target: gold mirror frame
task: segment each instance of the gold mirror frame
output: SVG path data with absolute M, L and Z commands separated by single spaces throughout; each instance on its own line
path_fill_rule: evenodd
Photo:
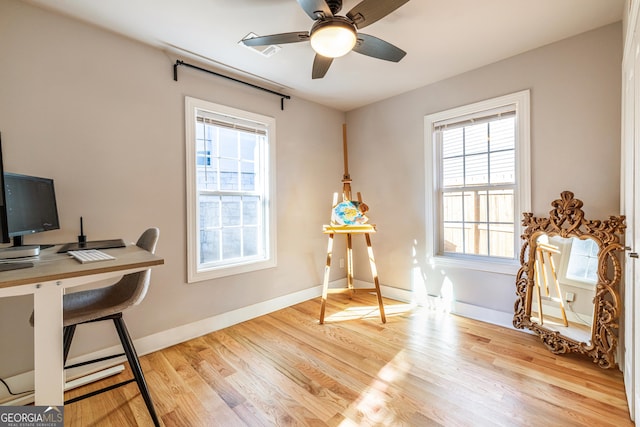
M 611 216 L 606 220 L 586 220 L 582 211 L 583 201 L 574 198 L 574 194 L 569 191 L 563 191 L 560 198 L 551 203 L 552 209 L 548 218 L 537 218 L 531 213 L 523 213 L 522 225 L 526 227 L 522 236 L 524 241 L 520 253 L 521 266 L 516 277 L 516 289 L 517 299 L 514 305 L 514 313 L 513 325 L 520 330 L 526 328 L 537 334 L 552 353 L 557 354 L 576 352 L 590 356 L 601 368 L 609 368 L 615 366 L 615 351 L 618 340 L 618 324 L 620 305 L 618 289 L 622 272 L 617 253 L 623 250 L 620 239 L 626 227 L 624 216 Z M 538 237 L 543 234 L 562 237 L 593 238 L 599 246 L 598 257 L 597 282 L 595 290 L 593 320 L 591 330 L 591 341 L 581 342 L 563 335 L 532 320 L 531 312 L 534 289 L 535 253 Z

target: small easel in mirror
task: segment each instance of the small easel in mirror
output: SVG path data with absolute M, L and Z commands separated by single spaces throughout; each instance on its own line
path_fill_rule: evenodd
M 357 201 L 352 201 L 351 180 L 348 169 L 348 159 L 346 125 L 343 124 L 343 145 L 344 169 L 342 195 L 342 201 L 338 203 L 338 193 L 334 193 L 332 206 L 331 221 L 330 225 L 323 225 L 323 233 L 328 235 L 327 255 L 324 275 L 321 307 L 319 324 L 324 324 L 325 311 L 327 298 L 329 293 L 348 293 L 352 296 L 354 292 L 376 292 L 381 320 L 386 324 L 386 318 L 380 288 L 375 261 L 372 248 L 370 234 L 376 232 L 376 226 L 368 223 L 368 219 L 365 214 L 368 210 L 367 205 L 363 203 L 361 194 L 357 192 Z M 374 288 L 354 288 L 353 283 L 353 270 L 352 239 L 353 235 L 364 235 L 366 241 L 371 271 L 374 283 Z M 345 235 L 346 241 L 347 288 L 328 288 L 333 248 L 333 239 L 336 234 Z
M 569 327 L 563 300 L 561 288 L 556 271 L 554 260 L 552 254 L 560 254 L 559 247 L 549 244 L 546 238 L 546 243 L 541 242 L 539 237 L 536 249 L 534 273 L 534 286 L 536 291 L 537 301 L 537 308 L 540 325 L 544 325 L 544 320 L 542 300 L 544 298 L 558 303 L 562 317 L 564 327 Z M 554 283 L 555 296 L 551 296 L 549 281 Z M 544 289 L 544 297 L 541 293 L 541 289 Z

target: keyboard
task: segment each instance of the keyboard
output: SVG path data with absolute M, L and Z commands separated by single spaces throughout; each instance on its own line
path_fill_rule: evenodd
M 116 259 L 116 258 L 108 254 L 98 250 L 94 249 L 88 249 L 90 250 L 72 251 L 68 251 L 67 253 L 81 263 L 86 263 L 103 261 L 112 260 Z

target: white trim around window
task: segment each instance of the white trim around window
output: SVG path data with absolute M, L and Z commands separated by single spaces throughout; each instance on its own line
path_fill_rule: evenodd
M 187 281 L 191 283 L 259 270 L 276 266 L 276 211 L 275 198 L 276 130 L 274 118 L 229 107 L 190 97 L 185 97 L 185 126 L 187 214 Z M 198 136 L 197 125 L 220 129 L 218 133 L 238 132 L 238 151 L 225 154 L 210 141 L 211 147 L 198 147 L 197 144 L 209 139 Z M 214 238 L 218 243 L 211 244 L 202 237 L 217 233 L 222 234 L 238 232 L 241 250 L 233 250 L 234 254 L 227 257 L 223 253 L 229 249 L 223 237 Z M 239 134 L 249 135 L 249 141 L 253 138 L 258 142 L 250 143 L 249 159 L 243 158 L 243 147 L 247 147 L 246 138 Z M 251 236 L 251 249 L 247 250 L 244 246 L 245 236 Z M 217 214 L 201 218 L 202 208 Z M 246 169 L 250 171 L 249 183 L 245 184 Z M 230 205 L 239 207 L 239 211 L 228 211 Z M 208 256 L 207 248 L 213 248 L 214 256 Z M 203 182 L 203 168 L 211 178 L 205 177 Z M 209 200 L 217 207 L 212 209 Z M 233 212 L 231 217 L 224 212 Z M 231 168 L 226 173 L 224 167 Z M 232 185 L 235 178 L 237 185 Z
M 487 256 L 453 254 L 440 252 L 440 227 L 439 210 L 441 206 L 439 198 L 440 189 L 437 145 L 435 135 L 436 126 L 445 126 L 449 124 L 477 118 L 483 120 L 488 116 L 501 113 L 505 108 L 515 110 L 516 120 L 515 168 L 516 172 L 515 222 L 514 245 L 518 248 L 520 244 L 522 212 L 529 212 L 531 208 L 530 143 L 530 90 L 524 90 L 519 92 L 424 116 L 425 140 L 425 198 L 426 244 L 427 262 L 443 267 L 455 267 L 514 275 L 519 265 L 519 251 L 515 250 L 514 259 L 503 259 Z

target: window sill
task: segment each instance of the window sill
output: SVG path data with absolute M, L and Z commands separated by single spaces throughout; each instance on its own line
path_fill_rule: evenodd
M 192 283 L 221 278 L 275 267 L 277 266 L 275 259 L 270 259 L 264 261 L 239 264 L 234 265 L 222 266 L 215 268 L 207 268 L 209 269 L 202 268 L 196 271 L 190 271 L 188 279 L 188 283 Z
M 520 268 L 520 263 L 516 260 L 479 259 L 474 257 L 452 256 L 433 256 L 431 259 L 431 264 L 436 267 L 450 267 L 481 271 L 499 274 L 503 274 L 515 276 Z

